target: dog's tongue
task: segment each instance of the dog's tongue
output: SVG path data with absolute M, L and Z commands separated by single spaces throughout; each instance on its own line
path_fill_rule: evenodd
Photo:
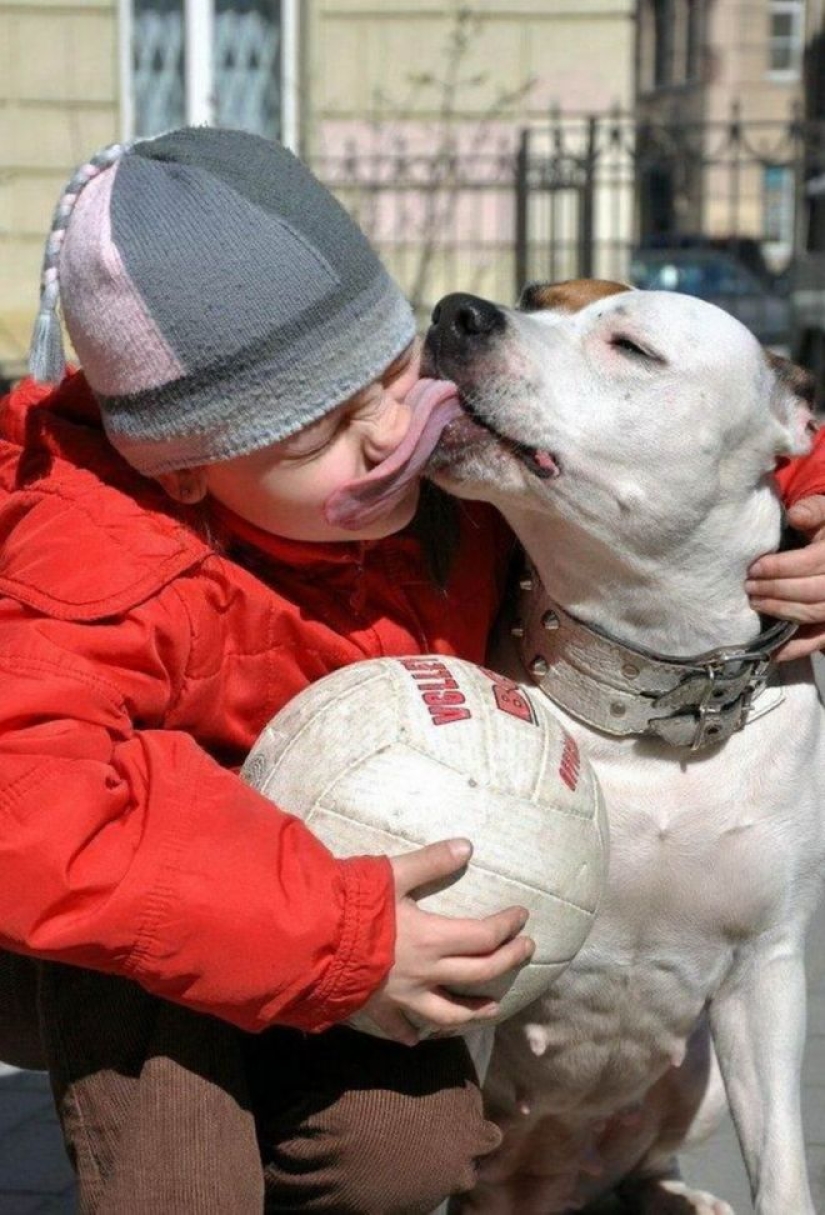
M 404 440 L 390 456 L 364 476 L 337 489 L 325 502 L 324 513 L 329 524 L 353 530 L 368 525 L 387 511 L 402 497 L 410 483 L 420 476 L 446 425 L 461 413 L 455 385 L 445 380 L 421 379 L 409 394 L 407 401 L 413 412 L 412 421 Z

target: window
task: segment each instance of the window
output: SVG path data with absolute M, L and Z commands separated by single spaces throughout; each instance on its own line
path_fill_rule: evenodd
M 135 0 L 133 19 L 133 53 L 132 72 L 133 130 L 128 133 L 138 136 L 152 135 L 186 122 L 184 79 L 184 26 L 182 0 Z
M 769 12 L 768 70 L 770 75 L 785 77 L 794 77 L 799 75 L 804 37 L 804 0 L 770 0 Z
M 238 127 L 268 137 L 280 138 L 281 46 L 281 18 L 270 0 L 215 0 L 214 55 L 216 120 L 220 125 Z
M 765 240 L 790 246 L 793 240 L 794 222 L 794 179 L 793 170 L 787 166 L 767 166 L 763 172 L 763 234 Z
M 293 98 L 294 92 L 295 39 L 298 14 L 297 0 L 141 0 L 120 0 L 125 49 L 123 56 L 126 137 L 154 135 L 181 124 L 211 122 L 240 128 L 289 143 L 295 143 Z

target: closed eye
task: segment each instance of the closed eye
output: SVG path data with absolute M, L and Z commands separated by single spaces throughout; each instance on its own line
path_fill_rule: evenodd
M 640 359 L 649 363 L 663 364 L 665 360 L 658 354 L 640 345 L 630 337 L 620 334 L 612 337 L 609 342 L 612 347 L 628 357 Z

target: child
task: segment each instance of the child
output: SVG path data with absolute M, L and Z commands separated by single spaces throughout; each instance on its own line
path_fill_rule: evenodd
M 47 253 L 34 365 L 44 379 L 60 377 L 56 297 L 86 375 L 70 376 L 53 392 L 25 384 L 4 405 L 1 613 L 0 798 L 6 818 L 0 855 L 0 941 L 11 950 L 51 960 L 38 977 L 42 1028 L 69 1149 L 78 1169 L 83 1210 L 260 1210 L 260 1174 L 245 1085 L 267 1051 L 270 1118 L 288 1122 L 277 1076 L 299 1052 L 308 1070 L 313 1047 L 292 1033 L 252 1045 L 205 1013 L 250 1032 L 276 1025 L 319 1032 L 363 1007 L 386 1037 L 415 1044 L 421 1027 L 443 1031 L 496 1012 L 491 1002 L 445 995 L 451 982 L 483 982 L 526 960 L 531 950 L 520 907 L 476 923 L 426 916 L 408 896 L 417 887 L 461 868 L 469 852 L 460 840 L 398 858 L 333 859 L 305 827 L 243 785 L 235 773 L 263 725 L 301 687 L 346 663 L 373 656 L 430 650 L 481 659 L 503 584 L 507 545 L 488 512 L 464 513 L 461 528 L 473 536 L 442 591 L 428 576 L 420 544 L 407 530 L 418 500 L 417 480 L 358 539 L 325 521 L 323 502 L 338 486 L 398 451 L 411 460 L 434 442 L 441 387 L 419 389 L 416 417 L 405 400 L 418 379 L 410 309 L 347 214 L 290 154 L 251 135 L 201 128 L 107 151 L 81 169 L 60 201 Z M 371 1119 L 391 1139 L 362 1182 L 341 1196 L 327 1178 L 324 1210 L 432 1209 L 449 1190 L 472 1181 L 472 1160 L 498 1140 L 481 1113 L 465 1048 L 458 1038 L 408 1051 L 350 1033 L 323 1051 L 364 1055 L 410 1075 L 413 1122 L 395 1119 L 384 1086 L 351 1114 L 366 1142 Z M 321 1088 L 341 1084 L 326 1058 L 315 1066 Z M 300 1184 L 278 1190 L 286 1210 L 301 1204 Z M 188 1119 L 186 1141 L 166 1130 Z M 195 1099 L 187 1080 L 209 1079 Z
M 509 541 L 490 510 L 461 507 L 458 549 L 443 590 L 430 577 L 412 521 L 419 488 L 399 474 L 419 466 L 439 429 L 444 389 L 418 380 L 410 312 L 360 233 L 322 187 L 289 154 L 250 135 L 206 129 L 181 131 L 97 156 L 77 174 L 59 205 L 47 254 L 34 366 L 48 380 L 61 373 L 55 307 L 58 296 L 85 374 L 68 376 L 54 392 L 25 384 L 7 400 L 2 417 L 0 611 L 0 806 L 5 814 L 0 859 L 0 942 L 36 958 L 41 1030 L 84 1212 L 249 1213 L 265 1209 L 352 1212 L 426 1211 L 473 1182 L 473 1159 L 495 1146 L 498 1133 L 484 1121 L 467 1052 L 459 1039 L 423 1043 L 413 1051 L 336 1027 L 362 1006 L 388 1037 L 410 1044 L 421 1024 L 443 1031 L 492 1008 L 443 995 L 451 979 L 489 979 L 530 955 L 517 907 L 481 923 L 426 917 L 407 896 L 416 887 L 463 865 L 467 850 L 445 844 L 401 858 L 334 861 L 304 827 L 242 785 L 235 773 L 264 723 L 301 687 L 346 663 L 377 655 L 435 651 L 480 660 L 503 587 Z M 399 493 L 358 539 L 328 522 L 323 506 L 337 488 L 381 465 L 399 477 Z

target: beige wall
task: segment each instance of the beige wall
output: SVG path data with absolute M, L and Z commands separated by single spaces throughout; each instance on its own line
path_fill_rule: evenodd
M 22 368 L 37 302 L 40 259 L 53 208 L 69 173 L 89 152 L 117 138 L 117 54 L 114 0 L 17 0 L 17 4 L 0 0 L 0 373 L 17 374 Z
M 479 0 L 467 5 L 434 0 L 369 2 L 365 0 L 318 0 L 307 7 L 307 78 L 304 100 L 305 134 L 311 153 L 317 153 L 327 123 L 343 120 L 397 121 L 406 119 L 435 120 L 444 89 L 415 83 L 413 77 L 427 72 L 443 82 L 449 75 L 448 51 L 457 8 L 470 9 L 478 22 L 469 28 L 468 49 L 463 58 L 453 112 L 459 118 L 470 122 L 495 111 L 501 94 L 517 92 L 532 82 L 524 97 L 501 113 L 514 122 L 542 118 L 555 106 L 567 111 L 599 111 L 616 104 L 628 109 L 633 97 L 634 0 L 514 0 L 510 4 Z
M 425 316 L 428 305 L 446 290 L 460 287 L 505 300 L 513 298 L 515 280 L 513 174 L 505 162 L 515 151 L 519 130 L 526 125 L 545 126 L 550 112 L 577 114 L 632 108 L 634 89 L 634 0 L 477 0 L 473 3 L 397 0 L 318 0 L 306 9 L 306 84 L 303 104 L 305 153 L 334 186 L 338 167 L 331 160 L 351 150 L 357 166 L 354 176 L 373 174 L 396 185 L 406 170 L 396 170 L 391 158 L 400 153 L 425 157 L 455 146 L 462 164 L 457 176 L 472 179 L 478 188 L 462 188 L 422 164 L 410 171 L 408 181 L 427 181 L 440 198 L 414 186 L 391 197 L 385 192 L 344 185 L 337 190 L 379 248 L 386 262 Z M 467 42 L 456 54 L 457 11 L 469 9 L 473 18 L 461 27 Z M 629 229 L 630 212 L 613 211 L 605 222 Z

